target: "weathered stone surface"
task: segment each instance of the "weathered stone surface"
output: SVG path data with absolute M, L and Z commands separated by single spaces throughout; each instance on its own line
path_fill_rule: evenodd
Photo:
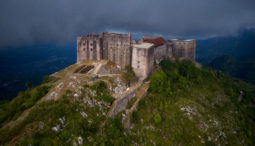
M 123 68 L 128 65 L 130 65 L 133 67 L 136 74 L 141 79 L 147 78 L 151 71 L 154 63 L 158 64 L 164 57 L 173 57 L 184 58 L 195 62 L 196 52 L 196 40 L 191 39 L 189 40 L 177 40 L 177 39 L 165 41 L 163 38 L 157 38 L 148 36 L 144 36 L 140 41 L 132 40 L 131 34 L 126 35 L 122 34 L 102 32 L 99 35 L 95 34 L 91 34 L 83 36 L 77 38 L 77 64 L 84 60 L 109 60 L 115 63 L 119 68 Z M 142 47 L 146 41 L 152 45 L 154 44 L 154 46 Z M 102 68 L 101 72 L 106 72 Z
M 136 72 L 136 76 L 143 79 L 148 77 L 148 76 L 151 72 L 153 68 L 154 62 L 154 50 L 153 46 L 155 45 L 148 43 L 143 43 L 139 44 L 133 45 L 132 60 L 132 69 L 133 67 L 135 74 Z
M 188 40 L 171 40 L 171 41 L 173 44 L 173 56 L 177 57 L 184 58 L 188 59 L 194 62 L 195 62 L 196 52 L 196 40 L 190 39 Z

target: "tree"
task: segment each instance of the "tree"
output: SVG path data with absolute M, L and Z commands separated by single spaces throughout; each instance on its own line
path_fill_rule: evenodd
M 32 88 L 33 87 L 33 83 L 31 82 L 26 82 L 25 85 L 27 89 Z
M 43 83 L 48 83 L 49 81 L 49 76 L 47 75 L 43 77 Z

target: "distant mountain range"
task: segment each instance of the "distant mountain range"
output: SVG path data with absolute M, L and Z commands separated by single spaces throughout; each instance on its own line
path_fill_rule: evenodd
M 208 65 L 209 66 L 215 69 L 220 70 L 229 75 L 234 77 L 239 78 L 250 83 L 255 84 L 255 59 L 236 59 L 230 56 L 219 56 L 221 57 L 217 57 L 211 61 Z
M 225 55 L 231 56 L 239 60 L 240 59 L 254 59 L 255 57 L 255 29 L 245 29 L 241 31 L 240 31 L 237 36 L 230 36 L 220 37 L 203 40 L 198 40 L 197 43 L 197 60 L 202 63 L 205 64 L 209 63 L 211 61 L 215 58 L 220 56 Z
M 245 29 L 241 31 L 237 36 L 227 37 L 221 37 L 204 40 L 197 40 L 197 61 L 205 65 L 207 65 L 215 69 L 220 70 L 231 76 L 239 78 L 251 83 L 255 84 L 255 29 Z

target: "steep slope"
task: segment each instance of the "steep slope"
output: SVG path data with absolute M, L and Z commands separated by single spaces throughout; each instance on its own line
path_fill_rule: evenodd
M 99 69 L 96 67 L 85 74 L 73 73 L 85 69 L 79 65 L 74 65 L 53 75 L 59 80 L 41 85 L 41 87 L 46 85 L 51 87 L 48 93 L 40 98 L 29 107 L 30 111 L 27 116 L 25 116 L 14 124 L 6 126 L 11 121 L 15 121 L 19 116 L 8 115 L 8 120 L 1 121 L 0 138 L 1 144 L 11 145 L 15 144 L 50 145 L 132 145 L 215 145 L 222 144 L 239 145 L 254 144 L 254 132 L 255 128 L 254 121 L 254 104 L 255 90 L 254 86 L 241 81 L 230 78 L 222 73 L 206 68 L 198 68 L 188 61 L 172 62 L 169 60 L 163 60 L 160 64 L 161 69 L 157 69 L 151 77 L 149 82 L 142 83 L 134 82 L 128 87 L 122 82 L 120 77 L 121 72 L 111 70 L 107 71 L 108 68 L 115 69 L 114 65 L 102 62 Z M 121 95 L 125 95 L 128 100 L 124 102 L 124 110 L 113 115 L 109 114 L 113 107 L 114 103 L 122 99 Z M 94 62 L 88 62 L 83 64 L 87 66 L 91 65 L 98 66 Z M 63 81 L 62 92 L 56 92 Z M 1 110 L 0 117 L 7 111 L 8 110 Z M 66 87 L 72 82 L 75 87 Z M 13 102 L 0 106 L 7 107 Z M 131 89 L 133 94 L 126 95 Z M 23 98 L 22 102 L 26 103 L 27 98 Z M 137 87 L 138 83 L 142 85 Z M 92 73 L 99 73 L 96 75 Z
M 122 76 L 130 72 L 120 71 L 113 62 L 103 61 L 98 62 L 90 61 L 86 61 L 80 64 L 74 64 L 61 71 L 52 74 L 43 84 L 39 86 L 20 93 L 15 99 L 8 103 L 1 104 L 0 121 L 1 126 L 0 133 L 0 140 L 1 144 L 9 145 L 20 144 L 37 144 L 39 143 L 45 145 L 77 144 L 93 140 L 100 131 L 100 126 L 108 120 L 108 113 L 111 109 L 118 111 L 118 108 L 112 108 L 113 103 L 123 96 L 129 97 L 123 102 L 116 102 L 116 105 L 121 105 L 125 106 L 129 100 L 133 98 L 134 90 L 139 88 L 142 85 L 129 77 L 128 83 L 132 81 L 127 91 L 127 87 L 122 80 Z M 64 133 L 61 137 L 59 140 L 60 133 Z M 85 130 L 88 135 L 84 134 Z M 129 94 L 131 91 L 133 94 Z
M 161 62 L 162 70 L 159 70 L 158 72 L 151 76 L 151 81 L 147 96 L 139 103 L 138 111 L 133 113 L 133 126 L 131 126 L 131 133 L 136 136 L 131 137 L 138 143 L 145 143 L 145 145 L 157 144 L 162 145 L 215 145 L 222 144 L 239 145 L 254 144 L 254 132 L 255 128 L 254 122 L 255 118 L 254 113 L 254 97 L 255 90 L 254 86 L 245 83 L 239 80 L 235 80 L 226 76 L 220 72 L 216 72 L 207 68 L 198 69 L 192 64 L 186 61 L 173 63 L 167 59 Z

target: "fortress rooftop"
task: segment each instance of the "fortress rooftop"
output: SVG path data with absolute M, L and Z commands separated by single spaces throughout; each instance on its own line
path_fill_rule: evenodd
M 144 42 L 151 43 L 155 45 L 155 47 L 161 46 L 162 45 L 166 43 L 166 42 L 162 37 L 158 37 L 160 38 L 157 38 L 149 40 L 144 40 Z
M 194 41 L 196 39 L 170 39 L 172 40 L 167 40 L 171 42 L 172 41 L 184 41 L 189 42 L 190 41 Z
M 143 42 L 144 43 L 137 44 L 133 44 L 133 47 L 136 48 L 140 48 L 147 49 L 152 47 L 153 45 L 154 47 L 154 44 Z

